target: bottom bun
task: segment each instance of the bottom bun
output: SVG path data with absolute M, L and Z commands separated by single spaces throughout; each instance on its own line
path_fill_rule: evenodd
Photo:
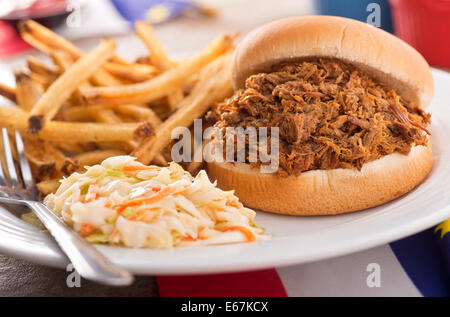
M 361 210 L 388 202 L 408 192 L 423 181 L 431 169 L 433 162 L 431 146 L 414 146 L 408 155 L 404 155 L 397 153 L 391 154 L 374 161 L 364 164 L 361 170 L 351 169 L 316 170 L 304 172 L 299 176 L 280 177 L 274 174 L 261 174 L 258 168 L 250 168 L 249 164 L 239 163 L 208 163 L 207 170 L 211 180 L 217 180 L 219 187 L 225 190 L 234 189 L 236 194 L 243 203 L 249 207 L 269 212 L 294 215 L 332 215 Z

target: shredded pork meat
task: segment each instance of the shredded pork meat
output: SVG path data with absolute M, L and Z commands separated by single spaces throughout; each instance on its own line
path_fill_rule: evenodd
M 208 117 L 216 120 L 216 126 L 225 133 L 225 127 L 278 127 L 280 136 L 279 145 L 279 173 L 283 175 L 298 175 L 302 172 L 317 169 L 354 168 L 362 169 L 363 164 L 395 152 L 407 155 L 413 145 L 425 145 L 428 141 L 426 128 L 430 121 L 430 116 L 419 107 L 409 103 L 388 87 L 374 80 L 364 72 L 351 65 L 332 59 L 315 59 L 307 61 L 284 63 L 274 66 L 271 73 L 261 73 L 250 76 L 246 82 L 245 89 L 238 91 L 230 99 L 219 105 Z M 253 162 L 253 166 L 261 162 Z

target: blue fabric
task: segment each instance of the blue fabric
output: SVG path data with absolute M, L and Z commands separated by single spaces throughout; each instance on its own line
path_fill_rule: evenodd
M 361 21 L 366 22 L 371 11 L 372 13 L 371 5 L 378 4 L 380 9 L 380 18 L 381 28 L 392 33 L 393 29 L 390 8 L 388 0 L 316 0 L 314 3 L 317 14 L 324 15 L 330 15 L 347 17 Z
M 437 243 L 441 252 L 443 261 L 445 266 L 446 267 L 449 279 L 450 279 L 450 228 L 450 219 L 449 219 L 438 226 L 435 230 L 435 234 L 437 241 Z
M 159 23 L 167 21 L 182 13 L 185 9 L 196 6 L 191 1 L 181 0 L 132 0 L 134 1 L 126 0 L 111 0 L 121 15 L 128 21 L 133 22 L 136 20 L 142 20 L 154 23 Z M 151 18 L 156 15 L 158 19 Z
M 407 274 L 422 295 L 428 297 L 446 297 L 450 296 L 450 269 L 448 260 L 450 255 L 450 234 L 446 234 L 441 240 L 440 232 L 434 233 L 434 227 L 422 232 L 390 244 L 391 248 Z

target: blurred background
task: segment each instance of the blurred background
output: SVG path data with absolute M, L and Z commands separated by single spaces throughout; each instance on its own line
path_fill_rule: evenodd
M 268 0 L 90 0 L 0 0 L 0 58 L 4 60 L 14 57 L 29 48 L 17 35 L 15 25 L 19 19 L 33 18 L 54 29 L 69 39 L 82 42 L 81 46 L 90 47 L 89 41 L 102 36 L 112 36 L 119 39 L 131 33 L 133 20 L 147 20 L 157 25 L 156 31 L 168 52 L 182 56 L 198 49 L 219 33 L 240 31 L 244 34 L 256 26 L 268 21 L 287 16 L 318 14 L 343 16 L 363 21 L 384 29 L 395 34 L 409 43 L 421 52 L 432 66 L 450 69 L 450 0 Z M 131 58 L 143 50 L 138 42 L 127 38 L 125 47 L 119 42 L 119 54 Z

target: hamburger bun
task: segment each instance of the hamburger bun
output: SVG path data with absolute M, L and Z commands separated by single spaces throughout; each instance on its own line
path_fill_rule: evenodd
M 434 87 L 430 67 L 422 56 L 416 50 L 400 39 L 389 33 L 366 23 L 346 18 L 329 16 L 306 16 L 278 20 L 262 26 L 249 33 L 236 48 L 232 62 L 232 81 L 235 89 L 244 88 L 245 80 L 252 74 L 269 71 L 272 65 L 285 61 L 305 59 L 315 57 L 323 57 L 336 58 L 353 65 L 366 72 L 374 78 L 391 86 L 397 93 L 410 102 L 417 104 L 424 108 L 430 103 L 434 92 Z
M 389 33 L 361 22 L 345 18 L 326 16 L 312 16 L 282 19 L 265 25 L 251 32 L 237 47 L 232 62 L 232 78 L 235 89 L 244 88 L 245 80 L 252 74 L 271 71 L 272 65 L 285 61 L 322 57 L 335 58 L 350 64 L 366 72 L 376 80 L 388 84 L 401 96 L 409 102 L 425 108 L 430 102 L 434 92 L 433 82 L 429 66 L 422 56 L 412 47 Z M 207 170 L 212 180 L 217 180 L 220 188 L 228 190 L 234 189 L 241 201 L 249 207 L 282 214 L 301 215 L 328 215 L 344 213 L 363 209 L 379 205 L 394 199 L 408 192 L 423 181 L 431 169 L 433 161 L 431 146 L 428 141 L 428 146 L 413 146 L 408 155 L 394 153 L 364 164 L 361 170 L 353 169 L 312 170 L 304 172 L 299 176 L 282 177 L 275 174 L 264 174 L 244 163 L 208 163 Z
M 408 156 L 394 153 L 364 164 L 361 170 L 351 169 L 313 170 L 304 172 L 299 176 L 280 177 L 275 174 L 264 174 L 244 163 L 208 163 L 207 170 L 210 177 L 218 182 L 218 186 L 225 190 L 234 190 L 239 199 L 248 207 L 281 214 L 300 215 L 334 215 L 368 208 L 379 205 L 394 199 L 406 193 L 423 181 L 431 169 L 433 162 L 431 146 L 414 146 Z

